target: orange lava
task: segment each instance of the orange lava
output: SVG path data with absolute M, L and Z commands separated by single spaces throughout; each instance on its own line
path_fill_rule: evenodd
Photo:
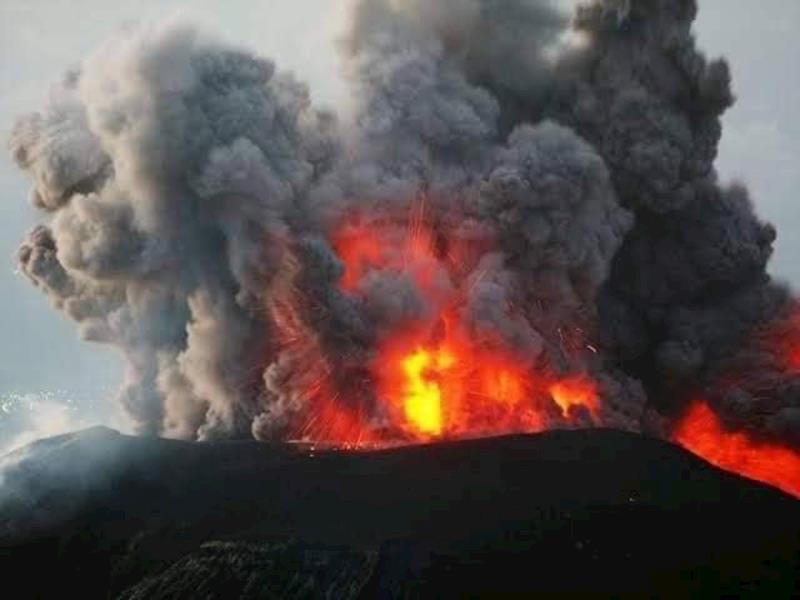
M 565 417 L 568 416 L 574 407 L 584 407 L 592 413 L 596 413 L 599 406 L 599 398 L 596 383 L 587 377 L 583 376 L 578 376 L 558 381 L 552 384 L 549 389 L 551 397 L 561 409 Z
M 504 357 L 498 352 L 491 353 L 478 347 L 460 334 L 457 326 L 445 325 L 441 341 L 425 341 L 423 334 L 407 336 L 390 337 L 378 353 L 373 369 L 377 377 L 378 397 L 386 408 L 393 424 L 399 426 L 408 438 L 425 441 L 440 438 L 469 437 L 499 433 L 541 431 L 546 426 L 535 400 L 536 394 L 531 384 L 530 375 L 518 366 L 512 356 Z
M 402 367 L 405 381 L 402 393 L 405 421 L 422 434 L 440 435 L 443 429 L 442 408 L 442 386 L 437 379 L 441 379 L 447 376 L 447 372 L 454 366 L 456 360 L 454 356 L 447 351 L 439 350 L 431 352 L 421 348 L 402 359 Z
M 427 297 L 435 294 L 436 274 L 446 268 L 442 260 L 435 256 L 433 234 L 423 222 L 423 207 L 415 206 L 408 218 L 408 223 L 401 224 L 368 218 L 358 215 L 344 223 L 333 235 L 333 245 L 344 267 L 344 273 L 339 283 L 340 288 L 349 293 L 355 293 L 365 276 L 373 269 L 387 269 L 410 276 Z
M 314 410 L 296 423 L 291 433 L 293 439 L 336 443 L 355 447 L 380 443 L 378 439 L 367 425 L 367 418 L 359 403 L 358 410 L 342 410 L 337 401 L 337 396 L 331 384 L 331 367 L 325 357 L 316 333 L 303 319 L 301 308 L 306 300 L 295 284 L 301 268 L 296 256 L 286 247 L 284 255 L 283 267 L 273 282 L 267 306 L 275 327 L 277 341 L 285 360 L 289 362 L 287 378 L 291 380 L 287 386 L 307 401 L 313 402 Z
M 424 206 L 416 204 L 405 218 L 374 220 L 356 214 L 335 231 L 331 239 L 345 269 L 339 285 L 345 293 L 359 295 L 372 273 L 387 272 L 409 279 L 425 302 L 428 312 L 425 316 L 400 323 L 380 340 L 370 371 L 374 379 L 376 397 L 391 430 L 398 431 L 409 441 L 428 441 L 445 438 L 469 437 L 516 432 L 537 432 L 554 425 L 553 418 L 569 425 L 572 419 L 572 407 L 583 405 L 593 414 L 597 410 L 598 396 L 595 384 L 585 375 L 561 380 L 535 372 L 524 359 L 484 332 L 479 341 L 464 323 L 461 312 L 465 301 L 466 275 L 474 269 L 469 257 L 481 255 L 466 244 L 445 243 L 437 238 L 425 219 Z
M 784 446 L 752 440 L 746 433 L 725 431 L 718 417 L 705 402 L 699 401 L 692 404 L 673 433 L 673 440 L 692 452 L 718 467 L 777 487 L 788 493 L 800 498 L 800 453 Z

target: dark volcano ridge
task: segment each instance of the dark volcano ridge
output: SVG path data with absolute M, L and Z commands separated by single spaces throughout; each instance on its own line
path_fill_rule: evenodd
M 0 497 L 0 557 L 6 589 L 18 589 L 21 597 L 53 597 L 75 592 L 81 597 L 173 598 L 331 597 L 335 598 L 493 596 L 499 593 L 683 597 L 691 595 L 792 597 L 800 588 L 800 503 L 775 489 L 720 471 L 676 446 L 661 441 L 611 430 L 560 431 L 367 452 L 322 450 L 307 446 L 242 442 L 192 443 L 124 436 L 110 430 L 99 428 L 41 441 L 7 457 Z

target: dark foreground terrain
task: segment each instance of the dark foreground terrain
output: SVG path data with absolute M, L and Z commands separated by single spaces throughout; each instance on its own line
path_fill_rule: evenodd
M 770 488 L 721 472 L 668 443 L 612 431 L 576 431 L 491 439 L 366 453 L 313 450 L 309 447 L 235 443 L 196 444 L 126 437 L 107 429 L 96 429 L 42 441 L 7 458 L 0 494 L 0 577 L 5 590 L 19 590 L 12 597 L 231 598 L 385 598 L 476 596 L 494 597 L 500 593 L 683 597 L 728 594 L 759 597 L 790 597 L 800 591 L 800 502 Z

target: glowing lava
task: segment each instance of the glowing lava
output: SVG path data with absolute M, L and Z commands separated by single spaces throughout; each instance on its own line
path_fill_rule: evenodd
M 479 264 L 492 240 L 454 237 L 436 228 L 418 203 L 406 214 L 373 218 L 363 212 L 349 216 L 329 237 L 343 267 L 339 283 L 340 292 L 376 310 L 376 335 L 368 355 L 355 364 L 328 352 L 325 339 L 307 319 L 315 301 L 302 292 L 302 268 L 289 246 L 285 247 L 283 269 L 273 280 L 267 307 L 271 315 L 280 357 L 267 374 L 270 391 L 278 396 L 286 417 L 286 435 L 292 439 L 354 447 L 366 447 L 515 433 L 532 433 L 550 428 L 579 425 L 596 416 L 599 400 L 597 385 L 582 370 L 578 361 L 569 361 L 572 344 L 561 345 L 560 369 L 572 368 L 567 376 L 559 376 L 539 354 L 526 355 L 470 313 L 470 295 L 487 269 Z M 511 301 L 502 307 L 511 321 L 527 318 Z M 401 298 L 393 306 L 392 285 L 412 299 Z M 375 286 L 382 294 L 370 296 Z M 567 340 L 569 332 L 559 331 Z
M 584 407 L 592 413 L 597 412 L 599 399 L 597 389 L 595 382 L 584 376 L 579 376 L 558 381 L 550 386 L 549 390 L 552 398 L 561 409 L 565 417 L 568 416 L 574 407 Z
M 469 437 L 500 433 L 541 431 L 546 428 L 542 413 L 541 390 L 536 390 L 529 373 L 515 364 L 513 357 L 479 348 L 460 335 L 458 326 L 454 332 L 446 325 L 442 341 L 424 344 L 420 339 L 391 338 L 381 350 L 373 367 L 378 379 L 377 392 L 381 402 L 386 406 L 393 423 L 401 428 L 410 439 L 429 440 L 446 437 Z
M 447 370 L 452 368 L 456 359 L 446 351 L 439 351 L 432 353 L 423 349 L 415 352 L 403 360 L 403 369 L 407 382 L 404 400 L 405 415 L 407 422 L 413 424 L 422 434 L 440 435 L 442 431 L 442 392 L 440 384 L 436 379 L 444 375 Z
M 706 402 L 698 401 L 691 405 L 673 434 L 673 440 L 709 462 L 721 468 L 777 487 L 795 496 L 800 498 L 800 453 L 784 446 L 752 440 L 748 435 L 742 432 L 729 432 L 724 429 L 720 420 Z
M 424 214 L 424 206 L 417 204 L 407 215 L 394 219 L 370 219 L 363 214 L 353 215 L 333 233 L 332 241 L 345 269 L 339 287 L 345 293 L 357 296 L 369 292 L 363 286 L 373 278 L 385 275 L 410 281 L 427 308 L 422 315 L 400 322 L 380 340 L 374 360 L 369 367 L 374 380 L 376 398 L 388 421 L 387 430 L 399 430 L 409 441 L 537 431 L 573 421 L 572 407 L 583 406 L 592 414 L 597 410 L 598 395 L 595 384 L 586 375 L 562 379 L 535 372 L 529 360 L 505 346 L 502 340 L 486 331 L 477 336 L 464 317 L 466 298 L 477 265 L 469 257 L 483 255 L 465 242 L 455 243 L 434 232 Z M 554 411 L 554 402 L 562 408 Z

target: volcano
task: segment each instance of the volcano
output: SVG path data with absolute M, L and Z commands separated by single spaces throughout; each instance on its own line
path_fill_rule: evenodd
M 493 596 L 498 593 L 639 596 L 797 595 L 800 544 L 800 340 L 800 297 L 767 269 L 778 232 L 760 218 L 744 184 L 722 181 L 715 167 L 725 114 L 735 101 L 730 67 L 700 50 L 694 30 L 697 0 L 582 0 L 571 15 L 547 0 L 354 0 L 340 48 L 350 101 L 334 108 L 315 105 L 313 88 L 265 57 L 210 36 L 179 20 L 121 31 L 64 76 L 40 110 L 19 116 L 8 139 L 12 157 L 31 182 L 30 200 L 45 216 L 18 246 L 18 268 L 79 330 L 81 337 L 121 351 L 127 367 L 117 397 L 136 439 L 100 429 L 40 442 L 7 459 L 0 509 L 4 579 L 30 594 L 136 598 L 257 597 L 414 597 Z
M 800 589 L 800 504 L 783 492 L 720 470 L 667 442 L 612 430 L 550 431 L 534 435 L 503 437 L 357 452 L 309 445 L 244 442 L 191 443 L 130 437 L 99 428 L 37 442 L 5 458 L 0 503 L 0 557 L 5 585 L 21 591 L 17 597 L 55 597 L 69 592 L 87 598 L 302 598 L 495 597 L 497 593 L 670 597 L 718 595 L 790 597 Z
M 722 180 L 715 167 L 725 114 L 736 98 L 728 62 L 706 56 L 694 35 L 697 0 L 583 0 L 570 12 L 548 0 L 355 0 L 348 9 L 340 50 L 348 101 L 331 108 L 314 103 L 315 82 L 304 83 L 271 60 L 175 20 L 120 31 L 61 78 L 39 110 L 18 116 L 8 141 L 13 160 L 31 182 L 30 199 L 43 217 L 18 246 L 18 270 L 76 325 L 82 338 L 119 350 L 127 367 L 116 397 L 133 432 L 196 442 L 244 439 L 376 447 L 581 428 L 609 428 L 674 440 L 718 465 L 798 493 L 800 459 L 800 298 L 768 271 L 777 229 L 761 220 L 744 184 Z

